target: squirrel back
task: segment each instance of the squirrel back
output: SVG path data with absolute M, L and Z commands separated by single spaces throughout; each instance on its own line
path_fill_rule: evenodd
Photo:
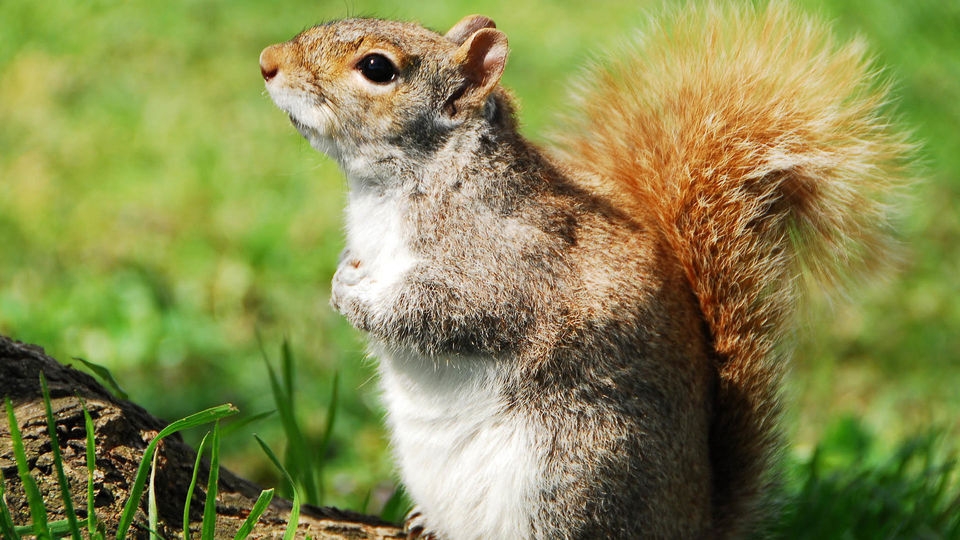
M 780 2 L 761 9 L 746 5 L 685 7 L 639 36 L 630 48 L 585 72 L 574 96 L 575 105 L 556 138 L 562 159 L 627 193 L 659 228 L 681 264 L 709 329 L 719 377 L 709 444 L 714 475 L 714 520 L 718 531 L 732 531 L 756 510 L 771 479 L 770 464 L 780 446 L 778 397 L 787 341 L 803 289 L 813 287 L 835 292 L 885 265 L 890 256 L 890 203 L 902 182 L 910 145 L 903 134 L 892 129 L 882 114 L 888 89 L 872 66 L 861 40 L 838 45 L 825 25 L 792 12 Z

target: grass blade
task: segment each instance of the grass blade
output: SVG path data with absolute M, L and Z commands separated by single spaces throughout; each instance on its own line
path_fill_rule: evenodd
M 150 462 L 158 444 L 163 438 L 182 430 L 213 422 L 219 419 L 236 413 L 237 409 L 232 404 L 225 404 L 196 413 L 172 423 L 165 427 L 148 445 L 145 451 L 129 494 L 128 499 L 121 514 L 116 536 L 117 540 L 122 540 L 126 538 L 142 495 Z
M 288 406 L 291 410 L 295 407 L 293 401 L 295 393 L 293 371 L 294 359 L 291 346 L 288 340 L 284 339 L 281 346 L 281 357 L 282 361 L 281 366 L 284 385 L 288 402 Z
M 121 388 L 109 370 L 102 366 L 78 357 L 73 357 L 73 359 L 82 363 L 103 381 L 104 381 L 114 394 L 117 397 L 124 400 L 128 400 L 129 398 L 128 394 Z
M 292 487 L 293 492 L 292 497 L 292 506 L 284 536 L 284 540 L 293 540 L 297 529 L 301 504 L 299 490 L 288 472 L 282 465 L 268 445 L 258 436 L 254 434 L 254 437 L 273 464 L 275 465 Z
M 250 535 L 255 525 L 272 500 L 274 493 L 274 488 L 262 491 L 248 516 L 235 535 L 233 540 L 244 540 Z
M 70 526 L 69 531 L 73 540 L 81 540 L 80 527 L 77 521 L 69 485 L 64 472 L 62 459 L 56 427 L 56 423 L 53 415 L 50 394 L 44 374 L 40 371 L 40 380 L 48 430 L 50 438 L 54 464 L 64 506 L 64 513 Z
M 318 451 L 314 453 L 314 459 L 316 474 L 318 480 L 318 487 L 319 497 L 315 504 L 320 504 L 324 497 L 323 472 L 324 463 L 327 453 L 328 446 L 332 436 L 335 420 L 337 413 L 339 378 L 339 372 L 335 372 L 332 385 L 331 398 L 328 406 L 324 429 Z
M 153 456 L 150 472 L 148 495 L 148 527 L 150 531 L 150 537 L 156 540 L 160 540 L 160 535 L 156 532 L 158 528 L 158 514 L 155 491 L 155 479 L 157 454 L 155 453 Z
M 320 499 L 312 468 L 312 461 L 307 453 L 308 445 L 296 419 L 291 386 L 282 386 L 269 362 L 268 357 L 264 356 L 272 391 L 285 435 L 288 443 L 286 449 L 286 467 L 291 477 L 301 480 L 308 504 L 320 504 Z M 289 380 L 292 385 L 292 375 L 287 375 L 291 370 L 293 360 L 289 345 L 285 343 L 283 350 L 283 361 L 284 381 Z M 290 483 L 293 490 L 295 484 Z
M 97 521 L 95 507 L 95 490 L 94 475 L 96 468 L 96 457 L 95 434 L 92 419 L 85 405 L 84 399 L 80 398 L 80 401 L 84 416 L 86 436 L 87 489 L 87 527 L 89 538 L 92 539 L 97 538 Z
M 211 448 L 211 454 L 206 495 L 204 505 L 204 511 L 201 536 L 202 539 L 210 539 L 214 538 L 216 531 L 216 524 L 217 514 L 216 501 L 218 490 L 219 468 L 220 426 L 219 420 L 214 426 Z
M 4 497 L 5 491 L 5 478 L 0 468 L 0 536 L 14 540 L 19 540 L 20 536 L 16 531 L 13 521 Z
M 359 508 L 360 513 L 365 514 L 369 514 L 369 506 L 372 499 L 373 494 L 373 490 L 371 489 L 366 491 L 366 493 Z
M 222 437 L 226 438 L 243 428 L 253 423 L 276 413 L 276 410 L 269 410 L 231 422 L 222 428 Z
M 398 523 L 403 521 L 404 517 L 409 511 L 412 505 L 402 486 L 398 486 L 388 500 L 385 502 L 380 514 L 381 519 L 390 522 Z
M 35 532 L 38 537 L 42 535 L 51 537 L 47 521 L 47 515 L 42 496 L 35 481 L 30 474 L 20 431 L 15 416 L 11 400 L 7 397 L 5 402 L 16 464 L 21 481 L 26 494 Z
M 48 529 L 53 538 L 58 538 L 70 534 L 73 526 L 67 519 L 48 522 Z M 32 525 L 16 527 L 15 530 L 18 535 L 36 535 L 37 533 Z M 76 524 L 81 527 L 86 524 L 86 520 L 81 520 Z
M 183 519 L 183 540 L 189 540 L 190 524 L 190 512 L 193 495 L 195 489 L 202 457 L 207 445 L 209 432 L 207 432 L 203 437 L 198 448 L 195 463 L 193 470 L 191 481 L 188 487 L 184 506 Z

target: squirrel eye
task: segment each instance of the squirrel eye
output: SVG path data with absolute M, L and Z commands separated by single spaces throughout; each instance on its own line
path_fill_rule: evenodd
M 397 75 L 397 69 L 389 59 L 383 55 L 374 53 L 363 57 L 356 66 L 363 76 L 372 82 L 379 84 L 385 84 L 394 80 Z

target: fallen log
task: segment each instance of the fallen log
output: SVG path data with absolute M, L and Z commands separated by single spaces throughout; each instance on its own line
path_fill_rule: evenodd
M 49 387 L 64 469 L 69 482 L 76 513 L 81 519 L 86 517 L 87 466 L 86 461 L 86 437 L 81 397 L 93 420 L 96 442 L 95 504 L 97 518 L 104 523 L 108 538 L 115 537 L 121 511 L 127 499 L 143 454 L 148 444 L 167 423 L 153 416 L 137 404 L 115 398 L 90 375 L 65 365 L 46 355 L 41 347 L 20 343 L 0 335 L 0 396 L 11 399 L 22 436 L 30 470 L 40 489 L 51 521 L 65 519 L 64 508 L 55 470 L 39 376 L 42 371 Z M 177 434 L 162 440 L 158 448 L 155 486 L 158 504 L 158 533 L 164 538 L 182 538 L 183 506 L 197 454 Z M 373 517 L 342 510 L 303 505 L 297 527 L 297 538 L 334 539 L 395 539 L 404 537 L 398 527 Z M 220 469 L 217 498 L 216 538 L 232 538 L 248 515 L 262 488 L 225 470 Z M 8 421 L 0 421 L 0 468 L 4 481 L 4 497 L 16 525 L 25 525 L 31 521 L 27 499 L 17 473 Z M 261 517 L 250 538 L 281 538 L 286 528 L 292 506 L 289 500 L 275 498 Z M 197 538 L 202 516 L 205 487 L 198 485 L 194 491 L 190 517 L 192 535 Z M 128 536 L 132 538 L 148 538 L 147 499 L 143 497 Z M 200 478 L 206 478 L 208 469 L 205 462 L 200 471 Z

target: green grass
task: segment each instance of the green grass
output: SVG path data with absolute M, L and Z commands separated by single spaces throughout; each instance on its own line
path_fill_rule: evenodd
M 764 534 L 774 538 L 809 539 L 890 538 L 960 538 L 960 474 L 956 454 L 944 448 L 942 437 L 932 433 L 907 439 L 892 454 L 878 449 L 873 436 L 857 419 L 845 418 L 835 423 L 809 457 L 789 460 L 781 496 L 782 511 Z M 183 539 L 189 538 L 189 511 L 204 449 L 210 447 L 210 464 L 200 535 L 201 540 L 215 539 L 217 483 L 219 474 L 220 418 L 235 411 L 228 405 L 203 411 L 172 423 L 158 434 L 145 451 L 115 537 L 124 538 L 137 508 L 141 505 L 142 488 L 149 473 L 148 512 L 151 538 L 159 538 L 154 485 L 156 442 L 183 429 L 214 422 L 213 436 L 203 436 L 184 503 Z M 66 519 L 48 523 L 46 504 L 28 467 L 11 401 L 6 398 L 6 410 L 17 465 L 23 487 L 27 491 L 32 523 L 17 526 L 13 522 L 3 494 L 4 484 L 0 474 L 0 533 L 12 540 L 27 536 L 82 539 L 81 526 L 90 522 L 87 539 L 104 540 L 107 532 L 96 526 L 96 510 L 90 502 L 85 521 L 76 517 L 59 450 L 53 453 Z M 253 436 L 267 457 L 293 489 L 292 507 L 284 539 L 295 537 L 304 479 L 295 479 L 263 439 Z M 272 498 L 274 489 L 263 490 L 233 539 L 247 539 Z M 53 448 L 59 448 L 46 382 L 41 373 L 40 383 L 47 412 L 47 426 Z M 87 457 L 92 487 L 95 443 L 91 422 L 87 422 Z M 396 496 L 387 503 L 393 513 L 403 507 L 403 496 Z
M 50 395 L 46 380 L 41 371 L 40 381 L 45 409 L 45 415 L 51 443 L 51 450 L 61 495 L 64 506 L 64 511 L 73 540 L 80 540 L 80 529 L 74 509 L 72 496 L 63 466 L 59 439 L 56 428 L 55 420 L 52 409 Z M 151 488 L 153 479 L 151 475 Z
M 960 539 L 960 471 L 956 455 L 945 451 L 942 435 L 929 433 L 907 438 L 891 452 L 879 450 L 875 438 L 857 420 L 846 418 L 835 423 L 809 457 L 793 459 L 787 469 L 788 478 L 784 495 L 783 512 L 771 532 L 774 538 L 822 540 L 853 538 L 860 539 L 901 538 Z
M 17 470 L 29 505 L 33 529 L 38 536 L 51 536 L 47 518 L 47 514 L 42 495 L 35 480 L 30 473 L 20 431 L 14 413 L 13 405 L 9 398 L 5 396 L 5 404 Z M 5 509 L 3 513 L 8 515 L 9 511 Z
M 321 505 L 324 501 L 324 483 L 323 469 L 325 452 L 329 443 L 336 416 L 338 396 L 338 377 L 334 374 L 331 401 L 327 404 L 325 426 L 319 438 L 312 440 L 307 437 L 298 414 L 294 383 L 296 369 L 293 355 L 289 343 L 285 341 L 281 349 L 282 370 L 282 378 L 278 379 L 266 352 L 263 352 L 269 378 L 271 390 L 287 443 L 285 447 L 285 466 L 296 483 L 288 483 L 285 488 L 288 494 L 295 484 L 302 487 L 306 504 Z
M 77 517 L 69 484 L 63 471 L 63 462 L 50 397 L 45 378 L 41 372 L 39 382 L 46 411 L 46 424 L 51 438 L 52 460 L 57 476 L 65 519 L 49 523 L 46 502 L 29 467 L 13 405 L 9 398 L 4 397 L 6 413 L 19 477 L 26 493 L 32 523 L 17 526 L 13 521 L 4 494 L 5 483 L 0 473 L 0 533 L 10 540 L 16 540 L 25 535 L 41 538 L 57 538 L 69 536 L 75 540 L 82 539 L 81 526 L 89 524 L 87 535 L 88 540 L 104 540 L 108 535 L 98 525 L 97 513 L 93 501 L 93 479 L 95 472 L 95 434 L 91 420 L 84 405 L 86 437 L 86 456 L 88 469 L 87 518 L 82 520 Z M 214 422 L 212 441 L 210 445 L 210 462 L 200 539 L 214 540 L 216 531 L 216 501 L 218 489 L 220 440 L 220 419 L 238 412 L 232 405 L 222 405 L 198 412 L 169 424 L 154 437 L 145 449 L 115 533 L 118 540 L 125 540 L 137 509 L 141 506 L 144 486 L 149 476 L 148 505 L 148 521 L 151 538 L 162 538 L 157 532 L 157 504 L 154 488 L 156 466 L 157 446 L 164 438 L 187 429 Z M 263 490 L 234 537 L 237 540 L 247 539 L 272 498 L 274 489 Z M 207 437 L 203 437 L 194 466 L 192 478 L 184 503 L 183 536 L 189 538 L 189 509 Z M 287 474 L 268 448 L 263 446 L 282 474 Z M 295 496 L 291 516 L 299 513 L 299 501 Z M 297 529 L 295 516 L 287 532 Z
M 295 480 L 283 466 L 271 448 L 258 436 L 253 436 L 263 451 L 268 457 L 271 463 L 280 471 L 285 482 L 292 487 L 292 508 L 288 518 L 288 524 L 284 536 L 284 540 L 291 540 L 294 538 L 299 517 L 299 512 L 301 504 L 301 490 L 297 488 Z
M 439 0 L 402 4 L 383 1 L 263 3 L 250 0 L 172 1 L 160 6 L 141 0 L 52 3 L 8 0 L 0 3 L 0 301 L 0 332 L 42 345 L 57 358 L 81 357 L 109 368 L 134 400 L 165 418 L 182 418 L 213 403 L 233 402 L 248 415 L 275 408 L 257 334 L 270 352 L 286 341 L 297 360 L 295 407 L 304 442 L 317 445 L 326 437 L 320 490 L 325 503 L 379 512 L 395 491 L 371 361 L 365 360 L 361 338 L 327 306 L 330 282 L 342 244 L 340 215 L 344 185 L 334 165 L 308 147 L 264 94 L 256 59 L 260 50 L 318 21 L 357 13 L 416 19 L 442 30 L 473 11 L 490 15 L 509 36 L 512 50 L 504 82 L 518 94 L 525 130 L 536 137 L 564 105 L 565 84 L 585 61 L 625 39 L 660 2 L 529 2 Z M 960 3 L 935 0 L 804 0 L 802 5 L 834 21 L 839 35 L 864 34 L 896 85 L 896 111 L 922 144 L 926 181 L 916 188 L 904 220 L 905 268 L 888 283 L 854 297 L 854 306 L 819 310 L 804 329 L 791 380 L 789 425 L 798 455 L 809 455 L 835 417 L 854 415 L 876 436 L 876 446 L 891 454 L 905 438 L 934 426 L 945 430 L 945 446 L 955 446 L 960 414 L 960 190 Z M 281 479 L 250 436 L 254 430 L 286 457 L 282 420 L 272 416 L 223 434 L 223 463 L 245 476 L 276 486 Z M 331 403 L 337 403 L 336 421 L 327 438 Z M 334 374 L 338 374 L 340 394 L 334 401 Z
M 191 480 L 186 493 L 183 513 L 182 528 L 182 532 L 184 540 L 189 540 L 190 522 L 190 514 L 191 506 L 200 468 L 201 460 L 209 440 L 209 432 L 203 436 L 197 450 L 196 457 Z
M 237 413 L 237 409 L 231 405 L 222 405 L 198 412 L 176 421 L 172 422 L 161 430 L 147 445 L 119 521 L 116 539 L 121 540 L 125 538 L 133 519 L 136 510 L 140 503 L 148 473 L 153 465 L 153 457 L 159 443 L 166 437 L 184 430 L 217 421 L 221 418 Z M 216 460 L 211 458 L 211 474 L 214 496 L 216 489 Z M 219 448 L 218 430 L 215 430 L 213 447 L 216 453 Z M 210 517 L 206 508 L 204 513 L 205 519 Z M 214 459 L 218 455 L 214 453 Z

